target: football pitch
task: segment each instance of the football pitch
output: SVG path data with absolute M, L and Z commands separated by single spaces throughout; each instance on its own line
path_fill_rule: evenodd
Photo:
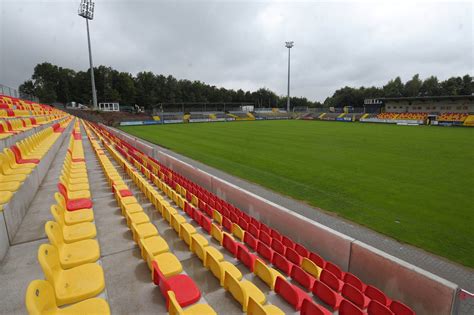
M 121 127 L 122 130 L 224 171 L 345 218 L 406 243 L 414 245 L 472 268 L 474 264 L 474 128 L 447 128 L 423 126 L 400 126 L 379 124 L 297 121 L 263 121 L 220 123 L 206 123 Z

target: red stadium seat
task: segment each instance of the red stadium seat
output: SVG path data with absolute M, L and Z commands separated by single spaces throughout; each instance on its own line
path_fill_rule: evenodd
M 260 230 L 261 222 L 256 219 L 252 217 L 250 217 L 250 222 L 248 222 L 256 227 L 256 228 Z
M 261 256 L 269 261 L 272 261 L 273 256 L 274 252 L 270 247 L 261 242 L 259 242 L 257 246 L 257 251 Z
M 342 300 L 340 306 L 338 315 L 366 315 L 366 313 L 350 302 L 346 300 Z
M 341 302 L 343 299 L 343 297 L 332 290 L 325 284 L 323 282 L 317 281 L 316 281 L 312 291 L 314 295 L 315 295 L 322 301 L 328 305 L 334 310 L 338 310 Z
M 265 244 L 269 246 L 271 245 L 272 240 L 271 236 L 267 233 L 263 231 L 261 231 L 259 235 L 259 240 Z
M 309 257 L 309 251 L 303 246 L 297 243 L 296 242 L 294 250 L 301 256 L 307 258 Z
M 16 145 L 12 145 L 14 146 L 10 147 L 11 151 L 14 153 L 15 159 L 17 164 L 29 164 L 27 163 L 39 164 L 40 160 L 38 159 L 23 159 L 23 158 L 20 151 Z
M 288 261 L 285 257 L 280 254 L 276 253 L 273 254 L 272 264 L 279 269 L 285 273 L 289 275 L 289 273 L 290 275 L 292 270 L 293 264 Z
M 369 303 L 367 311 L 369 315 L 394 315 L 394 314 L 389 308 L 382 304 L 377 301 L 373 300 Z
M 325 308 L 319 305 L 308 299 L 305 299 L 302 304 L 300 312 L 300 315 L 332 315 L 332 312 L 329 311 Z
M 336 276 L 338 279 L 343 280 L 345 275 L 345 273 L 336 265 L 330 262 L 326 262 L 326 265 L 324 269 L 326 269 Z
M 244 243 L 246 244 L 255 251 L 257 250 L 257 248 L 259 241 L 249 233 L 245 233 L 244 236 Z
M 243 217 L 240 217 L 238 223 L 239 226 L 244 230 L 248 230 L 248 224 Z
M 193 213 L 193 216 L 192 217 L 195 222 L 200 225 L 201 225 L 201 221 L 203 216 L 204 216 L 202 212 L 200 210 L 196 209 L 195 209 Z
M 236 257 L 238 248 L 238 244 L 226 233 L 223 233 L 223 247 L 227 249 L 234 257 Z
M 76 199 L 70 200 L 68 197 L 67 190 L 63 184 L 59 182 L 57 186 L 59 191 L 64 198 L 66 203 L 66 207 L 68 211 L 73 211 L 83 209 L 92 208 L 92 203 L 91 199 L 85 198 Z
M 123 197 L 128 197 L 133 196 L 133 193 L 128 189 L 123 189 L 119 191 L 120 196 Z
M 285 246 L 290 248 L 293 249 L 295 248 L 295 244 L 292 240 L 285 236 L 283 236 L 281 241 Z
M 291 248 L 287 248 L 285 253 L 285 257 L 291 262 L 299 266 L 301 263 L 303 258 L 293 249 Z
M 398 301 L 392 301 L 391 305 L 390 306 L 391 311 L 396 315 L 415 315 L 415 312 L 410 308 L 404 304 Z
M 282 239 L 282 235 L 278 232 L 272 229 L 270 235 L 274 241 L 275 240 L 281 241 Z
M 232 222 L 225 216 L 223 216 L 222 219 L 222 226 L 228 230 L 229 231 L 231 231 L 232 227 Z
M 258 238 L 259 236 L 260 231 L 258 227 L 253 224 L 250 224 L 248 227 L 248 232 L 254 236 L 254 237 Z
M 192 219 L 193 215 L 194 207 L 193 207 L 187 202 L 185 202 L 185 211 Z
M 273 239 L 272 242 L 271 246 L 274 251 L 280 254 L 285 255 L 286 249 L 286 247 L 281 242 L 276 239 Z
M 210 233 L 211 229 L 212 221 L 209 217 L 203 216 L 201 218 L 201 224 L 200 224 L 203 229 L 208 233 Z
M 243 263 L 253 273 L 255 261 L 257 258 L 258 257 L 253 254 L 249 253 L 247 249 L 245 247 L 241 246 L 240 245 L 237 249 L 237 259 Z
M 367 285 L 366 289 L 364 292 L 365 295 L 371 299 L 377 301 L 386 306 L 389 306 L 391 302 L 391 300 L 380 290 L 375 287 L 371 286 L 372 285 Z
M 363 293 L 353 286 L 351 284 L 345 283 L 342 289 L 342 296 L 349 300 L 353 303 L 358 307 L 362 309 L 366 309 L 370 301 L 370 299 L 363 294 Z
M 324 269 L 326 264 L 326 262 L 322 257 L 315 253 L 311 252 L 310 251 L 309 259 L 315 263 L 315 264 Z
M 322 269 L 319 280 L 326 284 L 327 285 L 332 289 L 337 292 L 341 292 L 344 283 L 341 281 L 334 275 L 326 269 Z
M 360 279 L 351 273 L 347 272 L 346 271 L 344 278 L 344 282 L 349 284 L 353 286 L 359 290 L 359 291 L 364 292 L 367 286 L 367 285 L 363 283 Z
M 307 290 L 311 290 L 313 287 L 316 280 L 316 279 L 305 271 L 300 267 L 295 265 L 292 269 L 291 272 L 291 278 L 297 282 Z
M 277 276 L 274 289 L 276 293 L 282 297 L 297 310 L 297 311 L 301 309 L 302 304 L 305 299 L 309 300 L 311 299 L 308 294 L 299 288 L 291 284 L 280 276 Z
M 271 232 L 271 229 L 266 225 L 262 223 L 260 225 L 260 230 L 268 234 L 272 233 Z
M 167 308 L 169 307 L 169 303 L 167 291 L 171 291 L 175 293 L 177 302 L 183 307 L 190 305 L 196 302 L 201 298 L 201 294 L 199 289 L 194 282 L 189 276 L 182 274 L 177 275 L 166 278 L 164 276 L 161 272 L 156 261 L 153 261 L 152 265 L 153 271 L 153 280 L 154 284 L 159 286 L 162 294 L 166 301 Z

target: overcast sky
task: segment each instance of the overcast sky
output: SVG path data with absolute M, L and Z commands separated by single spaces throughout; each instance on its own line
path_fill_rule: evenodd
M 94 65 L 105 65 L 134 74 L 146 70 L 235 89 L 254 90 L 260 87 L 267 87 L 279 94 L 286 94 L 287 54 L 284 42 L 291 39 L 296 45 L 291 51 L 292 94 L 322 101 L 341 86 L 380 86 L 398 75 L 405 81 L 418 72 L 422 78 L 435 74 L 441 79 L 473 72 L 474 59 L 473 28 L 474 5 L 472 1 L 448 2 L 379 1 L 373 2 L 215 1 L 156 1 L 96 0 L 95 19 L 90 23 Z M 0 84 L 16 87 L 31 76 L 35 65 L 45 61 L 77 70 L 87 70 L 88 62 L 85 20 L 77 16 L 78 0 L 42 1 L 0 0 Z

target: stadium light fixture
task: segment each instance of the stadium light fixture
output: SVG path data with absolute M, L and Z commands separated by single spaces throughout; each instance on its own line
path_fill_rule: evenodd
M 292 41 L 288 41 L 286 42 L 285 43 L 285 47 L 288 48 L 288 70 L 287 95 L 287 112 L 290 113 L 290 51 L 293 46 L 294 46 L 294 42 Z
M 88 46 L 90 66 L 91 78 L 92 89 L 93 103 L 93 109 L 96 110 L 98 109 L 97 102 L 97 97 L 95 85 L 95 80 L 94 76 L 92 56 L 89 29 L 89 25 L 88 21 L 93 19 L 94 13 L 94 9 L 95 3 L 91 0 L 81 0 L 81 2 L 78 11 L 78 15 L 85 18 L 86 22 L 87 32 Z

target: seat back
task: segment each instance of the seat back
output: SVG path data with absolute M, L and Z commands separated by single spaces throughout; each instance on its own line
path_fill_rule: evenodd
M 57 222 L 51 221 L 47 221 L 45 224 L 45 231 L 50 243 L 58 248 L 64 244 L 63 234 L 62 233 L 62 229 Z
M 344 282 L 349 284 L 353 286 L 362 292 L 365 290 L 366 285 L 356 276 L 351 273 L 347 272 L 346 273 L 344 277 Z
M 61 226 L 64 226 L 65 224 L 64 218 L 64 214 L 57 204 L 53 204 L 50 208 L 50 211 L 53 216 L 54 220 Z
M 221 244 L 222 244 L 223 239 L 222 230 L 214 223 L 212 223 L 211 226 L 211 236 Z
M 336 291 L 340 291 L 341 282 L 337 278 L 337 277 L 327 270 L 325 269 L 323 269 L 320 275 L 320 279 L 319 280 L 323 282 L 327 285 L 332 289 Z
M 220 282 L 223 279 L 222 268 L 219 261 L 214 255 L 212 252 L 208 252 L 205 256 L 205 265 L 214 275 L 217 279 L 218 278 Z
M 29 314 L 43 314 L 57 310 L 57 307 L 54 290 L 52 286 L 48 281 L 42 280 L 34 280 L 30 282 L 26 291 L 25 301 L 27 310 Z
M 390 303 L 390 308 L 392 312 L 393 312 L 397 315 L 415 315 L 415 312 L 410 308 L 404 304 L 398 301 L 392 301 L 391 305 Z
M 243 240 L 248 246 L 254 250 L 256 250 L 259 242 L 256 238 L 249 233 L 245 233 L 244 235 L 244 239 Z
M 307 258 L 303 258 L 301 265 L 302 269 L 309 273 L 310 274 L 317 279 L 319 279 L 322 269 L 319 267 L 312 261 Z
M 270 267 L 268 267 L 265 263 L 258 259 L 256 259 L 254 264 L 254 268 L 253 273 L 257 276 L 264 282 L 273 290 L 274 288 L 275 282 L 275 278 L 272 274 Z
M 356 305 L 361 308 L 365 307 L 364 306 L 364 297 L 363 293 L 353 286 L 351 284 L 345 283 L 343 287 L 341 292 L 342 296 L 349 300 Z
M 194 228 L 191 224 L 187 223 L 184 223 L 180 225 L 180 230 L 179 234 L 181 238 L 184 242 L 190 246 L 191 244 L 191 236 L 193 233 L 191 232 L 195 229 Z
M 60 266 L 58 251 L 53 245 L 47 244 L 41 244 L 38 250 L 38 260 L 47 280 L 54 286 L 55 280 L 59 275 L 62 270 Z
M 255 225 L 253 224 L 249 224 L 248 228 L 248 232 L 254 236 L 254 237 L 258 238 L 260 233 L 260 232 L 259 228 Z
M 200 260 L 204 262 L 205 256 L 205 246 L 207 245 L 202 245 L 201 243 L 197 241 L 196 236 L 199 234 L 195 234 L 191 235 L 191 243 L 190 248 L 191 246 L 191 251 L 193 252 L 197 255 Z
M 340 268 L 336 265 L 330 262 L 326 262 L 325 270 L 326 269 L 329 271 L 339 279 L 342 280 L 344 276 L 344 274 Z
M 250 253 L 246 248 L 242 246 L 238 246 L 237 251 L 237 256 L 236 254 L 237 259 L 243 263 L 244 265 L 248 267 L 251 272 L 253 272 L 254 268 L 254 264 L 256 259 L 256 256 Z
M 272 238 L 271 237 L 269 234 L 263 231 L 260 231 L 259 236 L 259 240 L 265 244 L 269 246 L 271 245 Z
M 384 305 L 375 300 L 372 300 L 369 304 L 367 310 L 368 315 L 394 315 L 394 313 L 388 308 Z
M 282 271 L 287 274 L 290 274 L 293 266 L 286 258 L 281 255 L 277 253 L 274 253 L 272 261 L 272 264 Z
M 291 262 L 299 266 L 300 264 L 301 266 L 302 258 L 295 250 L 291 248 L 287 248 L 285 253 L 285 257 Z
M 63 195 L 58 192 L 57 191 L 54 195 L 56 201 L 60 207 L 65 210 L 66 208 L 66 202 L 63 196 Z
M 346 300 L 342 300 L 339 309 L 339 314 L 342 315 L 362 315 L 367 314 L 350 302 Z
M 240 284 L 238 280 L 229 273 L 226 271 L 224 275 L 224 288 L 229 291 L 236 300 L 242 305 L 244 305 L 246 298 L 245 293 Z
M 232 239 L 230 235 L 226 233 L 223 233 L 223 240 L 222 244 L 224 248 L 225 248 L 235 257 L 237 253 L 237 246 L 236 242 Z
M 300 256 L 305 257 L 309 257 L 309 252 L 303 245 L 296 243 L 295 244 L 295 250 Z
M 245 232 L 237 223 L 233 223 L 232 226 L 232 234 L 236 237 L 242 241 L 243 241 Z
M 211 226 L 212 222 L 211 219 L 205 216 L 202 216 L 201 220 L 201 224 L 200 224 L 203 229 L 208 233 L 212 232 L 211 231 Z
M 366 289 L 364 292 L 365 295 L 371 299 L 379 302 L 384 305 L 387 305 L 388 300 L 386 296 L 383 292 L 376 288 L 370 285 L 367 285 Z
M 295 265 L 292 269 L 291 274 L 291 278 L 295 280 L 297 282 L 302 286 L 308 290 L 311 290 L 315 280 L 312 276 L 307 273 L 300 267 Z
M 282 297 L 297 310 L 299 310 L 301 306 L 299 303 L 299 299 L 298 294 L 292 284 L 291 284 L 280 276 L 279 275 L 276 279 L 275 283 L 275 287 L 274 289 L 276 293 Z
M 337 299 L 336 298 L 336 293 L 333 291 L 325 284 L 323 282 L 317 281 L 314 286 L 312 291 L 320 300 L 334 308 L 336 304 Z
M 304 299 L 306 300 L 303 300 L 302 305 L 300 311 L 300 315 L 323 315 L 327 314 L 321 306 L 320 306 L 316 304 L 312 301 L 308 299 Z
M 259 303 L 253 298 L 250 296 L 249 295 L 247 309 L 247 314 L 256 315 L 272 315 L 265 310 L 264 306 Z
M 168 311 L 169 315 L 179 315 L 184 314 L 183 310 L 179 304 L 173 291 L 172 292 L 171 290 L 167 292 L 169 304 L 169 308 Z
M 326 262 L 322 257 L 315 253 L 310 252 L 309 259 L 315 263 L 315 264 L 321 268 L 324 268 L 326 264 Z
M 285 255 L 286 249 L 286 248 L 281 241 L 277 240 L 278 239 L 273 239 L 271 244 L 271 248 L 276 252 L 280 254 Z
M 177 214 L 170 214 L 170 226 L 178 233 L 179 233 L 180 227 L 180 223 L 177 218 L 182 216 L 176 213 Z M 168 210 L 163 210 L 166 211 Z

